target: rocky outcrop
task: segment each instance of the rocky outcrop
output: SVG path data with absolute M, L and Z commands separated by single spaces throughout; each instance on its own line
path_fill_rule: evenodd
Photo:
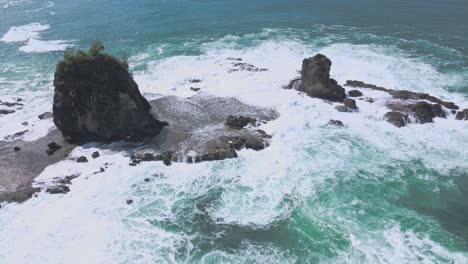
M 329 121 L 328 124 L 330 126 L 340 127 L 344 127 L 344 125 L 342 121 L 338 120 L 333 120 L 333 119 Z
M 189 98 L 182 98 L 174 96 L 164 97 L 150 102 L 154 112 L 158 114 L 158 118 L 170 122 L 171 126 L 163 130 L 160 135 L 147 142 L 146 146 L 134 153 L 134 159 L 143 161 L 162 160 L 167 166 L 174 162 L 198 162 L 234 158 L 238 156 L 237 151 L 243 149 L 261 150 L 268 146 L 271 136 L 261 130 L 256 129 L 253 125 L 275 119 L 279 114 L 272 109 L 252 106 L 245 104 L 234 98 L 224 98 L 199 94 Z
M 228 116 L 225 122 L 225 125 L 232 128 L 237 129 L 241 129 L 250 124 L 253 125 L 255 125 L 256 121 L 256 119 L 251 117 L 237 116 L 229 115 L 231 116 Z
M 405 90 L 397 90 L 389 89 L 370 84 L 365 83 L 360 81 L 354 81 L 348 80 L 344 86 L 366 88 L 374 90 L 383 91 L 391 94 L 394 99 L 409 100 L 425 100 L 434 103 L 439 104 L 449 109 L 456 110 L 460 108 L 455 103 L 451 102 L 444 101 L 438 98 L 426 93 L 421 93 L 413 92 Z
M 330 71 L 332 63 L 325 55 L 318 54 L 313 57 L 303 60 L 300 83 L 297 89 L 312 97 L 339 102 L 343 102 L 346 96 L 344 88 L 339 85 L 335 80 L 330 78 Z
M 90 141 L 101 141 L 126 140 L 139 141 L 149 136 L 153 136 L 159 133 L 167 123 L 156 120 L 150 112 L 151 107 L 147 101 L 141 94 L 137 85 L 128 71 L 124 63 L 111 56 L 100 54 L 91 56 L 83 54 L 66 59 L 58 64 L 54 80 L 55 91 L 54 95 L 53 112 L 54 123 L 64 136 L 69 137 L 73 141 L 83 142 Z
M 400 112 L 393 111 L 385 114 L 384 119 L 388 122 L 396 126 L 397 127 L 404 127 L 409 121 L 409 119 L 407 115 Z
M 458 111 L 456 114 L 456 119 L 459 120 L 468 120 L 468 109 L 464 109 L 463 111 Z
M 359 97 L 363 96 L 363 93 L 357 90 L 350 90 L 348 93 L 349 97 Z

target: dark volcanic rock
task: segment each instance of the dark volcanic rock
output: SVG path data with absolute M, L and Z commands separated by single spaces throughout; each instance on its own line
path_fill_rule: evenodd
M 254 72 L 261 72 L 268 71 L 268 69 L 264 68 L 259 68 L 251 64 L 246 63 L 242 62 L 236 62 L 238 63 L 233 63 L 233 68 L 228 71 L 229 72 L 245 71 Z
M 348 80 L 345 85 L 345 86 L 352 87 L 357 87 L 366 88 L 374 90 L 382 91 L 387 92 L 390 90 L 383 87 L 380 87 L 372 84 L 368 84 L 361 81 L 352 80 Z
M 339 127 L 343 127 L 345 125 L 341 122 L 343 121 L 337 120 L 331 120 L 327 123 L 329 124 L 327 125 Z
M 50 118 L 53 118 L 53 114 L 50 112 L 45 112 L 41 114 L 37 117 L 41 120 L 48 119 Z
M 354 110 L 357 109 L 356 101 L 352 99 L 348 98 L 345 98 L 344 101 L 344 105 L 349 108 Z
M 100 157 L 100 153 L 97 151 L 96 151 L 92 153 L 92 158 L 95 159 L 99 157 Z
M 396 126 L 397 127 L 402 127 L 406 125 L 409 121 L 409 120 L 408 116 L 400 112 L 393 111 L 385 114 L 384 119 L 385 117 L 386 121 Z
M 350 112 L 348 113 L 354 112 L 354 110 L 344 105 L 339 105 L 334 108 L 339 112 Z
M 55 142 L 50 142 L 48 145 L 48 149 L 46 151 L 47 154 L 50 155 L 54 154 L 55 152 L 61 148 L 62 147 Z
M 88 159 L 84 156 L 79 157 L 76 161 L 78 163 L 84 163 L 88 162 Z
M 13 110 L 0 109 L 0 115 L 7 115 L 8 114 L 15 113 L 15 111 Z
M 304 92 L 310 96 L 313 97 L 334 101 L 342 102 L 346 97 L 344 88 L 339 85 L 335 80 L 330 78 L 330 71 L 332 63 L 325 55 L 318 54 L 313 57 L 308 59 L 304 59 L 303 61 L 301 73 L 301 82 L 297 90 Z
M 226 120 L 225 123 L 226 126 L 237 129 L 241 129 L 250 124 L 254 125 L 256 123 L 256 119 L 251 117 L 237 116 L 238 117 L 230 115 Z
M 415 103 L 407 103 L 403 101 L 395 101 L 397 102 L 388 103 L 387 105 L 391 110 L 408 114 L 416 118 L 418 122 L 422 124 L 429 123 L 433 122 L 433 118 L 438 117 L 445 117 L 445 114 L 440 107 L 440 105 L 434 104 L 430 104 L 424 101 L 419 101 Z
M 197 92 L 200 91 L 201 88 L 191 87 L 190 89 L 193 91 Z
M 456 115 L 456 119 L 459 120 L 468 120 L 468 109 L 464 109 L 463 111 L 458 111 Z
M 357 90 L 352 90 L 348 92 L 348 95 L 351 97 L 358 97 L 363 96 L 363 93 Z
M 70 188 L 68 186 L 64 185 L 58 185 L 56 186 L 47 187 L 46 189 L 46 192 L 52 194 L 65 194 L 69 192 L 70 192 Z
M 351 87 L 358 87 L 371 89 L 381 91 L 387 92 L 387 93 L 391 94 L 394 99 L 411 100 L 425 100 L 429 101 L 433 103 L 439 104 L 449 109 L 453 109 L 456 110 L 460 108 L 454 102 L 447 102 L 426 93 L 421 93 L 413 92 L 405 90 L 394 90 L 381 87 L 375 85 L 369 84 L 359 81 L 352 81 L 348 80 L 345 85 Z
M 139 141 L 149 136 L 153 136 L 159 133 L 167 123 L 158 121 L 150 113 L 150 105 L 140 93 L 137 85 L 123 63 L 111 56 L 98 54 L 94 56 L 85 55 L 70 62 L 64 61 L 58 64 L 54 80 L 55 91 L 53 109 L 54 123 L 64 136 L 68 136 L 74 141 L 80 142 L 93 141 L 131 140 Z

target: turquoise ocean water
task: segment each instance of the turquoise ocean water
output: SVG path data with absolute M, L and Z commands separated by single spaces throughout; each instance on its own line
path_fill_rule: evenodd
M 86 48 L 95 40 L 101 40 L 107 52 L 129 59 L 133 73 L 143 92 L 149 97 L 156 94 L 193 95 L 184 85 L 187 78 L 201 78 L 205 81 L 203 91 L 220 96 L 235 96 L 248 103 L 276 107 L 282 118 L 264 129 L 274 134 L 271 147 L 263 152 L 242 152 L 239 159 L 193 165 L 182 164 L 167 168 L 159 164 L 146 164 L 133 171 L 119 167 L 102 178 L 75 184 L 70 196 L 59 201 L 44 195 L 20 205 L 9 205 L 0 211 L 0 263 L 80 263 L 82 257 L 91 263 L 180 263 L 468 263 L 468 128 L 466 124 L 439 120 L 435 124 L 417 125 L 398 130 L 379 119 L 376 111 L 349 119 L 349 128 L 334 131 L 322 125 L 333 115 L 325 104 L 287 94 L 280 89 L 299 69 L 302 58 L 322 52 L 333 60 L 332 75 L 342 84 L 348 79 L 356 79 L 388 87 L 426 92 L 454 101 L 466 107 L 468 102 L 468 2 L 463 0 L 394 0 L 378 1 L 366 0 L 290 1 L 270 0 L 141 0 L 133 1 L 89 0 L 62 1 L 0 0 L 0 98 L 22 97 L 25 101 L 24 109 L 0 120 L 1 136 L 17 131 L 20 123 L 50 109 L 54 68 L 65 48 Z M 271 68 L 266 75 L 228 74 L 222 61 L 228 57 L 240 57 L 257 66 Z M 143 186 L 142 179 L 156 173 L 165 175 Z M 132 196 L 136 205 L 128 209 L 123 201 Z M 10 243 L 13 236 L 19 237 L 18 242 Z

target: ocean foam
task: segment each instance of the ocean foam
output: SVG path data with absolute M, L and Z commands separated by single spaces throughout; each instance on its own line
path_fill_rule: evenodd
M 67 41 L 59 40 L 48 40 L 48 41 L 40 39 L 40 33 L 49 29 L 51 25 L 45 25 L 38 23 L 33 23 L 25 25 L 16 27 L 12 27 L 0 40 L 1 41 L 7 43 L 14 43 L 19 42 L 23 45 L 18 50 L 29 53 L 42 53 L 47 52 L 64 50 L 72 46 L 74 46 Z
M 67 160 L 48 167 L 37 180 L 39 184 L 46 184 L 56 177 L 77 173 L 82 175 L 74 180 L 69 194 L 56 196 L 43 193 L 21 205 L 3 204 L 0 210 L 0 260 L 7 263 L 30 262 L 81 262 L 85 256 L 92 262 L 110 262 L 173 263 L 197 261 L 191 255 L 196 246 L 196 241 L 205 238 L 208 245 L 216 234 L 201 230 L 196 232 L 183 225 L 198 224 L 192 215 L 202 210 L 213 225 L 264 229 L 288 220 L 303 203 L 316 197 L 324 187 L 340 179 L 360 177 L 380 177 L 382 167 L 409 160 L 420 160 L 428 167 L 443 172 L 458 166 L 467 166 L 467 149 L 459 147 L 468 144 L 468 133 L 466 122 L 437 119 L 434 124 L 412 125 L 399 129 L 384 121 L 386 93 L 360 89 L 365 95 L 376 99 L 375 103 L 357 100 L 360 111 L 356 113 L 338 113 L 332 104 L 281 87 L 296 75 L 303 58 L 321 52 L 333 59 L 332 76 L 342 83 L 347 79 L 357 79 L 392 88 L 403 88 L 440 94 L 466 107 L 468 103 L 461 95 L 445 92 L 444 85 L 451 82 L 450 77 L 437 72 L 431 66 L 417 60 L 405 58 L 404 54 L 373 46 L 337 44 L 323 48 L 287 39 L 261 41 L 256 45 L 241 50 L 225 44 L 242 37 L 232 36 L 203 46 L 204 52 L 201 56 L 176 56 L 148 63 L 146 71 L 133 73 L 142 90 L 149 97 L 163 95 L 194 96 L 189 79 L 201 79 L 201 92 L 221 96 L 233 96 L 247 103 L 276 108 L 280 115 L 278 119 L 260 127 L 273 136 L 270 147 L 262 151 L 242 150 L 237 159 L 195 164 L 177 164 L 167 167 L 158 162 L 143 163 L 136 167 L 128 166 L 129 158 L 115 146 L 101 149 L 101 157 L 86 164 L 80 164 Z M 398 255 L 400 262 L 418 261 L 420 256 L 429 263 L 436 262 L 433 255 L 458 263 L 466 262 L 467 254 L 452 252 L 427 238 L 421 238 L 412 231 L 402 231 L 398 226 L 373 232 L 344 224 L 339 228 L 348 235 L 351 247 L 329 262 L 371 262 L 392 263 L 392 257 Z M 268 242 L 252 242 L 244 239 L 238 249 L 215 249 L 202 255 L 201 261 L 249 262 L 288 263 L 298 259 L 286 250 Z M 227 57 L 241 57 L 243 61 L 270 70 L 266 72 L 228 72 L 233 67 Z M 335 208 L 328 208 L 327 215 L 317 215 L 323 222 L 330 218 L 343 220 L 355 216 Z M 85 146 L 76 149 L 70 156 L 91 155 L 95 146 Z M 338 129 L 326 125 L 331 118 L 345 122 L 346 128 Z M 134 57 L 138 64 L 152 56 L 144 54 Z M 107 162 L 111 165 L 104 173 L 93 174 Z M 360 175 L 363 170 L 373 172 L 372 176 Z M 391 177 L 403 177 L 402 172 L 396 171 Z M 126 205 L 126 199 L 133 199 L 133 205 Z M 208 201 L 197 208 L 196 201 Z

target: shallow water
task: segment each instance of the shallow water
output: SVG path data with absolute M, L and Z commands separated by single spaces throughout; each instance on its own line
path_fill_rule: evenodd
M 332 77 L 342 84 L 351 78 L 386 87 L 428 92 L 468 108 L 468 36 L 466 32 L 468 5 L 463 1 L 387 1 L 383 3 L 367 0 L 351 1 L 230 1 L 86 1 L 0 1 L 0 95 L 4 101 L 20 96 L 26 105 L 14 114 L 0 117 L 0 137 L 23 130 L 22 121 L 29 121 L 27 141 L 46 134 L 53 122 L 37 120 L 37 115 L 51 108 L 54 65 L 66 47 L 86 48 L 93 40 L 100 39 L 110 53 L 128 57 L 137 83 L 148 99 L 163 95 L 191 96 L 189 78 L 201 79 L 202 93 L 236 97 L 245 103 L 274 107 L 282 116 L 260 128 L 274 135 L 271 146 L 262 152 L 240 151 L 238 159 L 189 165 L 177 164 L 169 167 L 153 162 L 130 168 L 123 152 L 100 149 L 102 157 L 83 165 L 65 161 L 46 168 L 37 182 L 49 182 L 54 177 L 80 172 L 82 176 L 74 180 L 70 194 L 54 196 L 43 193 L 23 204 L 2 204 L 0 211 L 0 263 L 346 263 L 468 263 L 468 148 L 467 122 L 438 118 L 434 124 L 414 125 L 399 129 L 383 121 L 385 93 L 362 89 L 364 95 L 378 99 L 374 104 L 358 101 L 359 113 L 338 113 L 331 104 L 280 88 L 298 73 L 302 59 L 321 52 L 333 60 Z M 269 70 L 261 73 L 240 72 L 228 73 L 231 66 L 228 57 L 241 57 L 244 61 Z M 347 126 L 341 130 L 325 126 L 330 119 L 341 119 Z M 89 155 L 96 149 L 91 145 L 75 149 L 74 156 Z M 104 174 L 93 175 L 105 162 L 113 163 Z M 126 199 L 134 199 L 132 206 L 125 203 Z

